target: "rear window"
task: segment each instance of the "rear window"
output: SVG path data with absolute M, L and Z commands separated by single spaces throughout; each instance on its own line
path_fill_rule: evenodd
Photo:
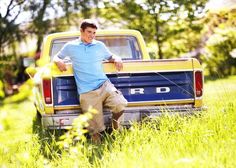
M 141 59 L 142 57 L 139 45 L 138 46 L 137 40 L 135 37 L 131 36 L 98 36 L 97 35 L 96 40 L 102 41 L 108 48 L 112 53 L 120 57 L 124 60 L 130 60 Z M 65 44 L 70 41 L 78 39 L 80 37 L 70 37 L 72 38 L 67 38 L 57 39 L 53 41 L 52 46 L 50 53 L 51 59 L 57 54 L 64 45 Z M 69 57 L 66 57 L 67 61 L 70 62 Z

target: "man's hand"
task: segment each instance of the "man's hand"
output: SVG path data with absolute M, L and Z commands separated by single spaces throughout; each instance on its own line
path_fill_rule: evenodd
M 114 64 L 117 70 L 119 71 L 123 69 L 123 63 L 121 58 L 116 56 L 112 56 L 112 58 L 108 61 L 110 62 L 114 62 Z
M 123 69 L 123 63 L 121 59 L 121 58 L 118 57 L 118 60 L 117 57 L 114 61 L 114 65 L 115 64 L 117 70 L 119 71 Z
M 61 72 L 66 71 L 67 70 L 66 65 L 62 59 L 60 59 L 56 54 L 53 59 L 54 62 L 57 66 Z
M 62 60 L 56 60 L 58 61 L 54 61 L 57 66 L 61 72 L 66 71 L 67 70 L 66 65 Z

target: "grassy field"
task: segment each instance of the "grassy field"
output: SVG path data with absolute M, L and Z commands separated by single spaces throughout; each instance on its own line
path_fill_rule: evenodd
M 163 167 L 230 167 L 235 168 L 236 164 L 235 160 L 236 156 L 236 76 L 232 76 L 228 78 L 207 81 L 205 85 L 204 102 L 209 109 L 200 116 L 182 117 L 173 117 L 165 116 L 141 125 L 135 124 L 128 130 L 124 130 L 121 132 L 115 132 L 111 135 L 105 136 L 102 145 L 95 145 L 83 140 L 83 143 L 78 143 L 77 145 L 71 144 L 66 148 L 61 148 L 57 145 L 58 137 L 52 134 L 45 132 L 38 132 L 33 123 L 33 119 L 36 113 L 30 96 L 25 100 L 18 95 L 5 101 L 0 108 L 0 167 L 64 167 L 110 167 L 114 168 L 127 167 L 148 167 L 150 168 Z M 26 85 L 22 90 L 29 90 Z M 25 95 L 28 92 L 23 91 Z

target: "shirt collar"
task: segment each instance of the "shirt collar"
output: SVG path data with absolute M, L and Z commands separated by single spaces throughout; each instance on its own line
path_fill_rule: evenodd
M 95 45 L 97 42 L 97 40 L 93 39 L 91 43 L 84 43 L 81 39 L 80 37 L 78 40 L 79 45 L 80 44 L 87 45 Z

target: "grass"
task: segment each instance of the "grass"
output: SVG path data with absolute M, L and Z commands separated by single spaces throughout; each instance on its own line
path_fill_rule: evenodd
M 98 145 L 91 144 L 88 140 L 66 149 L 60 149 L 57 145 L 58 137 L 52 134 L 36 134 L 33 129 L 33 119 L 36 113 L 31 98 L 21 101 L 9 101 L 0 107 L 0 167 L 83 167 L 110 167 L 114 168 L 127 167 L 186 167 L 236 167 L 235 159 L 236 157 L 236 97 L 236 76 L 232 76 L 228 78 L 215 80 L 208 80 L 205 85 L 204 102 L 209 109 L 200 116 L 180 117 L 179 116 L 173 117 L 165 116 L 143 124 L 135 124 L 128 130 L 124 130 L 120 132 L 115 132 L 111 135 L 106 135 L 102 144 Z

